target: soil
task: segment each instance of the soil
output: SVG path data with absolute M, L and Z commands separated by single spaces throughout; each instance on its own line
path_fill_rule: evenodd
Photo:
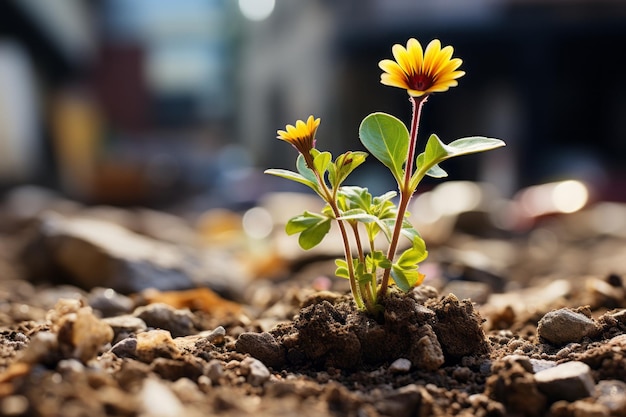
M 468 235 L 458 230 L 446 243 L 431 249 L 431 263 L 423 267 L 442 280 L 432 280 L 405 295 L 394 289 L 384 301 L 384 315 L 376 319 L 356 310 L 343 281 L 330 276 L 328 259 L 301 260 L 281 279 L 260 277 L 249 283 L 239 299 L 227 301 L 205 288 L 163 292 L 151 290 L 125 295 L 103 288 L 81 288 L 67 283 L 31 282 L 19 253 L 24 237 L 24 227 L 7 228 L 0 238 L 0 415 L 7 416 L 363 416 L 567 416 L 626 415 L 626 301 L 619 260 L 613 272 L 588 268 L 575 273 L 563 266 L 583 253 L 587 263 L 621 251 L 624 239 L 562 232 L 571 219 L 555 219 L 539 234 L 527 233 L 507 238 L 517 258 L 503 269 L 470 266 L 457 251 L 469 245 L 477 249 L 503 239 Z M 584 364 L 583 371 L 558 386 L 537 376 L 540 371 L 570 362 Z M 547 229 L 557 238 L 558 248 L 551 252 L 528 250 Z M 574 393 L 580 384 L 585 385 L 581 394 Z

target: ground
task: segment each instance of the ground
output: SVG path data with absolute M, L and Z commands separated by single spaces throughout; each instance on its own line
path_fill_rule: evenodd
M 280 264 L 281 273 L 256 276 L 236 285 L 193 285 L 182 288 L 123 290 L 165 270 L 165 265 L 152 270 L 149 260 L 137 261 L 139 249 L 116 251 L 75 231 L 74 211 L 62 222 L 55 220 L 52 236 L 49 213 L 17 219 L 14 214 L 4 214 L 0 244 L 0 414 L 8 416 L 251 416 L 567 416 L 626 415 L 626 295 L 622 279 L 625 238 L 582 226 L 590 212 L 544 219 L 522 232 L 504 234 L 486 225 L 481 235 L 467 229 L 460 218 L 449 238 L 432 246 L 429 261 L 421 267 L 429 279 L 406 295 L 394 289 L 385 301 L 385 314 L 375 318 L 355 309 L 344 280 L 332 277 L 332 259 L 321 255 Z M 86 261 L 89 267 L 68 267 L 75 258 Z M 143 230 L 135 231 L 157 242 L 165 240 Z M 116 275 L 116 287 L 106 286 L 106 277 Z M 93 211 L 81 211 L 79 215 L 96 217 Z M 84 277 L 100 280 L 90 287 Z M 158 261 L 173 260 L 161 252 Z

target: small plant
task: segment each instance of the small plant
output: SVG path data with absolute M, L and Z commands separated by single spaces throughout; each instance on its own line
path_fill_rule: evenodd
M 336 275 L 349 279 L 352 294 L 358 308 L 375 315 L 381 311 L 381 300 L 387 294 L 391 277 L 399 289 L 406 292 L 423 282 L 424 275 L 418 271 L 418 266 L 428 255 L 425 242 L 407 219 L 407 207 L 418 185 L 426 175 L 440 179 L 448 175 L 438 164 L 452 157 L 494 149 L 505 145 L 502 140 L 475 136 L 462 138 L 445 145 L 436 134 L 430 135 L 423 152 L 417 154 L 418 127 L 423 106 L 432 93 L 443 92 L 458 84 L 457 79 L 466 73 L 458 70 L 463 60 L 452 57 L 453 49 L 450 45 L 442 48 L 439 40 L 430 41 L 425 51 L 416 39 L 410 39 L 405 47 L 396 43 L 392 49 L 395 60 L 383 59 L 378 65 L 382 69 L 381 84 L 406 89 L 413 109 L 410 130 L 398 119 L 388 114 L 378 112 L 368 115 L 362 122 L 359 129 L 359 137 L 365 148 L 390 170 L 398 185 L 399 197 L 397 205 L 392 201 L 398 193 L 391 191 L 379 196 L 372 196 L 366 188 L 342 185 L 349 174 L 365 161 L 368 153 L 350 150 L 333 159 L 329 152 L 318 150 L 315 146 L 320 119 L 311 116 L 305 121 L 299 120 L 293 125 L 287 125 L 285 130 L 279 130 L 277 138 L 293 145 L 300 152 L 296 162 L 296 172 L 279 169 L 268 169 L 266 173 L 292 180 L 310 187 L 327 203 L 320 213 L 305 212 L 289 220 L 285 231 L 290 235 L 299 234 L 299 244 L 304 249 L 310 249 L 319 244 L 328 233 L 333 221 L 337 223 L 343 242 L 345 259 L 336 260 Z M 376 238 L 382 232 L 389 243 L 385 252 L 375 246 Z M 401 235 L 409 240 L 408 248 L 397 254 Z M 367 239 L 368 249 L 362 247 L 362 232 Z

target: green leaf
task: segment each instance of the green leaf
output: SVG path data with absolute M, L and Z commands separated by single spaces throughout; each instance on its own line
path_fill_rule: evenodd
M 392 263 L 386 257 L 382 251 L 378 250 L 371 253 L 366 256 L 366 265 L 369 269 L 373 271 L 377 268 L 381 268 L 386 269 L 391 267 Z
M 297 159 L 296 162 L 296 166 L 298 173 L 308 180 L 316 184 L 317 184 L 317 177 L 316 177 L 314 172 L 307 166 L 304 157 L 300 154 Z
M 403 171 L 403 166 L 406 159 L 409 142 L 409 133 L 405 125 L 398 119 L 390 115 L 383 113 L 372 113 L 365 118 L 360 125 L 359 132 L 360 139 L 364 146 L 378 159 L 389 168 L 398 183 L 402 183 Z
M 438 164 L 434 164 L 426 173 L 426 175 L 427 175 L 434 178 L 443 178 L 448 176 L 447 172 L 441 168 Z M 419 164 L 419 159 L 418 162 Z
M 372 199 L 371 195 L 366 188 L 355 186 L 345 186 L 340 188 L 339 193 L 340 196 L 347 200 L 346 208 L 359 208 L 368 211 L 370 207 Z
M 425 248 L 425 244 L 423 245 L 418 242 L 424 242 L 420 237 L 415 241 L 417 244 L 403 252 L 396 262 L 397 266 L 403 269 L 410 269 L 417 268 L 417 265 L 427 257 L 428 253 Z
M 337 277 L 349 279 L 350 278 L 348 268 L 347 262 L 341 259 L 337 259 L 336 258 L 335 263 L 337 267 L 335 273 Z
M 286 233 L 289 235 L 300 233 L 298 242 L 303 249 L 307 250 L 312 248 L 319 244 L 330 230 L 331 223 L 331 219 L 325 216 L 313 213 L 306 212 L 289 220 L 286 226 Z
M 413 226 L 409 221 L 405 220 L 402 225 L 401 234 L 406 237 L 415 245 L 416 239 L 419 239 L 423 241 L 419 233 Z M 424 244 L 424 249 L 425 247 L 425 242 Z
M 506 145 L 502 140 L 477 136 L 462 138 L 454 141 L 447 145 L 442 142 L 437 135 L 432 134 L 429 138 L 424 151 L 418 155 L 417 162 L 417 168 L 418 168 L 411 179 L 411 189 L 414 190 L 421 179 L 426 175 L 430 175 L 435 177 L 443 175 L 445 172 L 436 165 L 441 162 L 450 158 L 495 149 Z
M 394 265 L 391 270 L 391 275 L 393 279 L 396 284 L 402 291 L 407 292 L 416 286 L 422 283 L 425 276 L 416 270 L 406 270 L 399 268 Z
M 364 273 L 362 274 L 357 276 L 357 282 L 362 285 L 372 281 L 374 277 L 373 274 L 369 273 Z
M 350 151 L 338 156 L 333 164 L 329 166 L 329 180 L 333 188 L 338 188 L 341 184 L 348 176 L 352 172 L 365 161 L 368 154 L 364 152 L 356 151 Z
M 314 157 L 313 163 L 318 173 L 319 173 L 322 177 L 327 170 L 331 160 L 333 156 L 328 152 L 321 152 Z
M 280 177 L 294 181 L 305 185 L 311 188 L 316 191 L 318 191 L 318 187 L 317 183 L 297 173 L 288 170 L 280 169 L 269 169 L 264 171 L 264 173 Z
M 369 223 L 378 221 L 378 218 L 375 216 L 367 213 L 361 209 L 354 209 L 343 212 L 342 215 L 336 220 L 344 220 L 348 221 L 353 220 L 359 221 L 363 223 Z

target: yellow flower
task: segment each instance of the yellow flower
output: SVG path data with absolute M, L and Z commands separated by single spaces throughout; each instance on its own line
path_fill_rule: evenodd
M 406 89 L 410 96 L 419 97 L 435 92 L 443 92 L 459 84 L 456 79 L 464 75 L 465 71 L 457 71 L 463 61 L 458 58 L 452 58 L 453 50 L 452 46 L 447 46 L 442 49 L 440 41 L 436 39 L 431 41 L 424 52 L 420 43 L 416 39 L 412 38 L 408 40 L 406 48 L 399 44 L 395 44 L 392 49 L 395 60 L 386 59 L 379 62 L 379 66 L 384 72 L 381 76 L 381 84 Z
M 308 166 L 311 159 L 310 151 L 315 147 L 315 137 L 317 129 L 320 123 L 320 118 L 315 119 L 311 114 L 306 122 L 298 120 L 295 125 L 287 125 L 285 130 L 278 130 L 277 133 L 278 134 L 277 138 L 285 141 L 293 145 L 305 158 Z

